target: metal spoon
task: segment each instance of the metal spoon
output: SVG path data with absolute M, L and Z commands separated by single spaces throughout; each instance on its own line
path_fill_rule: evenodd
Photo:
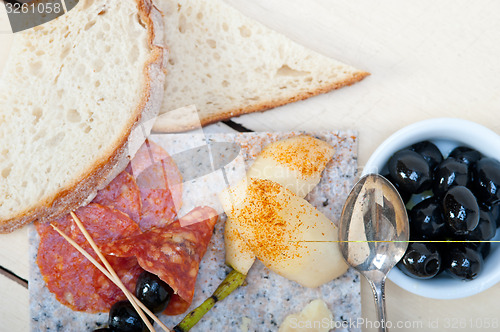
M 350 192 L 343 209 L 340 221 L 339 232 L 340 248 L 345 261 L 366 277 L 373 291 L 380 325 L 379 331 L 387 331 L 387 326 L 385 304 L 385 280 L 388 273 L 402 257 L 407 249 L 409 236 L 409 224 L 405 206 L 398 192 L 388 180 L 377 174 L 368 174 L 360 179 Z

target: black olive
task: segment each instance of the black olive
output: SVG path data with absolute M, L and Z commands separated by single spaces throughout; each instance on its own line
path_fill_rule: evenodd
M 483 258 L 481 254 L 476 250 L 468 246 L 463 245 L 461 246 L 454 246 L 446 255 L 446 269 L 453 277 L 464 280 L 471 280 L 476 278 L 480 272 L 482 268 L 483 264 Z
M 491 250 L 491 243 L 489 242 L 481 242 L 476 250 L 482 254 L 483 260 L 488 256 Z
M 455 159 L 463 162 L 468 165 L 472 165 L 476 163 L 482 156 L 481 153 L 476 150 L 463 146 L 459 146 L 454 149 L 450 152 L 449 157 L 451 157 Z
M 446 221 L 451 227 L 457 235 L 463 235 L 473 230 L 479 224 L 479 207 L 476 199 L 472 192 L 467 188 L 463 186 L 454 186 L 445 195 L 443 199 L 443 213 Z
M 434 177 L 433 191 L 436 196 L 442 196 L 446 192 L 452 187 L 457 185 L 462 186 L 466 186 L 469 182 L 469 173 L 467 164 L 452 158 L 446 158 L 443 162 L 439 164 L 435 170 Z
M 496 223 L 497 228 L 500 227 L 500 202 L 496 202 L 491 205 L 487 205 L 490 211 L 492 220 Z
M 394 179 L 392 178 L 390 174 L 385 174 L 384 177 L 395 187 L 404 203 L 406 204 L 410 199 L 412 195 L 412 193 L 409 193 L 401 189 Z
M 397 185 L 399 190 L 403 191 L 409 194 L 413 194 L 420 193 L 430 188 L 432 184 L 432 175 L 428 163 L 421 155 L 414 151 L 405 149 L 397 152 L 390 158 L 388 166 L 390 175 L 392 179 Z
M 486 241 L 490 240 L 495 236 L 496 232 L 496 222 L 492 220 L 491 213 L 484 207 L 480 207 L 480 216 L 478 225 L 466 236 L 466 240 L 477 241 Z
M 478 202 L 480 209 L 484 209 L 490 212 L 490 217 L 493 222 L 496 226 L 497 228 L 500 227 L 500 201 L 492 204 L 488 204 L 480 201 L 478 199 Z
M 410 240 L 415 241 L 409 244 L 408 249 L 397 266 L 406 274 L 415 278 L 429 279 L 445 270 L 456 278 L 469 280 L 476 278 L 482 267 L 484 259 L 489 255 L 491 248 L 490 240 L 496 235 L 496 228 L 500 228 L 500 162 L 494 159 L 485 157 L 478 151 L 468 147 L 460 146 L 452 150 L 447 158 L 444 158 L 437 146 L 430 141 L 423 141 L 396 152 L 387 163 L 388 172 L 385 176 L 395 187 L 409 208 L 408 215 L 410 223 Z M 443 241 L 435 244 L 431 241 Z
M 144 323 L 141 318 L 132 305 L 129 301 L 119 301 L 112 306 L 109 313 L 108 322 L 109 328 L 114 331 L 127 332 L 140 332 L 147 331 L 147 327 Z
M 441 268 L 442 262 L 440 254 L 436 247 L 432 243 L 414 242 L 410 243 L 405 254 L 401 260 L 397 265 L 402 272 L 409 276 L 420 279 L 430 279 L 439 273 Z
M 481 254 L 483 260 L 489 255 L 491 248 L 491 243 L 489 242 L 465 242 L 464 245 L 470 248 L 471 248 Z
M 149 309 L 154 313 L 158 313 L 163 311 L 167 306 L 174 292 L 171 287 L 154 274 L 150 273 L 144 270 L 139 277 L 136 286 L 135 292 L 138 299 Z
M 410 149 L 420 154 L 428 163 L 431 170 L 434 170 L 437 165 L 443 161 L 443 157 L 440 151 L 435 144 L 429 141 L 422 141 L 411 146 Z
M 500 162 L 492 158 L 481 158 L 476 164 L 474 175 L 474 188 L 475 192 L 480 200 L 488 204 L 492 204 L 500 200 Z
M 442 240 L 446 234 L 447 223 L 445 221 L 443 216 L 440 202 L 433 197 L 424 200 L 415 205 L 409 213 L 410 235 L 414 240 Z

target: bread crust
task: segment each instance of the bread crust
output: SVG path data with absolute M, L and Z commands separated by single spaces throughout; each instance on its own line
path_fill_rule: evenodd
M 280 106 L 286 105 L 286 104 L 309 98 L 317 95 L 341 88 L 345 86 L 349 86 L 362 80 L 366 77 L 370 75 L 370 73 L 361 71 L 355 73 L 347 79 L 341 82 L 337 82 L 333 84 L 323 86 L 318 89 L 295 95 L 291 98 L 279 99 L 275 99 L 256 104 L 246 107 L 232 109 L 210 116 L 200 118 L 201 127 L 217 122 L 222 121 L 245 114 L 256 112 L 261 112 Z M 182 132 L 198 128 L 200 123 L 190 123 L 188 124 L 184 124 L 172 126 L 167 125 L 160 128 L 155 127 L 155 131 L 170 132 Z
M 148 120 L 153 119 L 159 112 L 164 90 L 163 86 L 165 77 L 166 53 L 163 43 L 163 20 L 161 12 L 154 5 L 151 0 L 136 0 L 139 16 L 147 27 L 148 33 L 148 41 L 151 48 L 151 54 L 143 69 L 144 79 L 144 85 L 141 101 L 137 106 L 134 113 L 115 146 L 110 148 L 106 153 L 107 157 L 95 161 L 94 165 L 64 188 L 50 197 L 38 203 L 38 205 L 21 212 L 17 216 L 4 220 L 0 220 L 0 233 L 9 233 L 36 220 L 43 221 L 61 217 L 69 212 L 87 204 L 94 198 L 98 190 L 106 185 L 120 172 L 124 169 L 135 152 L 128 149 L 129 145 L 140 146 L 140 142 L 136 141 L 145 139 L 144 135 L 131 137 L 132 131 Z M 152 125 L 145 124 L 144 130 L 148 135 Z

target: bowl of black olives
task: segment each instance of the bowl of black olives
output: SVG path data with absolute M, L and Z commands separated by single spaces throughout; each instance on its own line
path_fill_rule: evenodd
M 422 121 L 399 130 L 382 143 L 374 152 L 363 169 L 363 174 L 378 173 L 386 177 L 395 186 L 406 205 L 410 226 L 410 240 L 407 251 L 397 266 L 389 273 L 388 278 L 401 287 L 415 294 L 438 299 L 450 299 L 466 297 L 483 291 L 500 281 L 500 231 L 496 231 L 500 224 L 500 136 L 487 128 L 476 123 L 460 119 L 440 118 Z

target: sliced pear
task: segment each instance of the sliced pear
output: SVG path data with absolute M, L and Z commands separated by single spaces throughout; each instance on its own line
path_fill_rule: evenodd
M 305 200 L 282 186 L 270 180 L 248 178 L 235 187 L 225 190 L 221 196 L 221 202 L 226 213 L 233 221 L 235 226 L 251 251 L 271 270 L 306 287 L 317 287 L 338 277 L 347 271 L 347 266 L 343 259 L 338 246 L 338 229 L 332 222 Z
M 288 139 L 277 141 L 266 146 L 259 155 L 248 171 L 247 176 L 260 179 L 267 179 L 278 183 L 301 197 L 305 197 L 319 182 L 323 171 L 334 154 L 334 148 L 326 142 L 307 135 L 300 135 Z M 232 220 L 229 216 L 225 224 L 225 235 L 226 263 L 234 269 L 246 275 L 255 261 L 255 256 L 243 239 L 234 225 Z
M 226 259 L 226 264 L 230 266 L 235 270 L 245 275 L 247 275 L 249 271 L 256 259 L 254 254 L 245 242 L 239 233 L 231 218 L 227 218 L 225 225 L 224 234 L 225 247 Z
M 284 187 L 292 191 L 300 197 L 305 197 L 319 182 L 321 178 L 321 174 L 332 157 L 334 153 L 334 148 L 326 142 L 307 135 L 301 135 L 283 140 L 277 141 L 268 145 L 264 148 L 250 168 L 247 174 L 248 177 L 260 179 L 267 179 L 280 184 Z

